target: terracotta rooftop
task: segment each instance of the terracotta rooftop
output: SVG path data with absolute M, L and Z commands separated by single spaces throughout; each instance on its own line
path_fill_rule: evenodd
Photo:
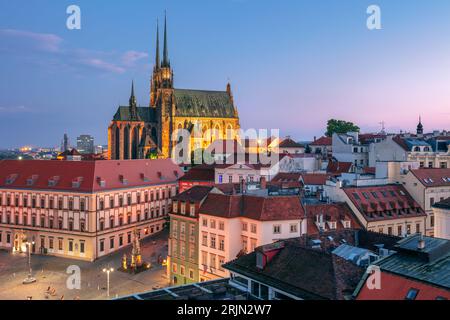
M 283 140 L 279 145 L 280 148 L 298 148 L 305 147 L 301 144 L 296 142 L 290 138 L 287 138 Z
M 362 229 L 363 227 L 349 207 L 346 203 L 333 203 L 329 204 L 306 204 L 305 208 L 307 219 L 307 234 L 317 234 L 320 232 L 334 230 L 338 231 L 348 229 Z M 320 216 L 322 216 L 323 222 L 322 230 L 319 229 L 320 224 L 316 223 L 320 220 Z M 336 228 L 331 230 L 329 222 L 336 222 Z M 351 222 L 347 228 L 344 224 L 344 221 Z
M 199 186 L 194 186 L 187 190 L 173 197 L 173 200 L 180 201 L 199 202 L 205 198 L 214 188 L 213 186 L 201 186 L 197 185 Z
M 333 138 L 324 136 L 312 142 L 310 145 L 315 146 L 331 146 L 332 144 L 332 139 Z
M 254 252 L 240 257 L 225 264 L 224 268 L 240 274 L 298 297 L 307 300 L 341 300 L 352 293 L 364 272 L 363 269 L 333 254 L 324 251 L 303 247 L 297 239 L 290 239 L 279 242 L 284 245 L 280 245 L 278 249 L 271 249 L 272 253 L 270 258 L 262 269 L 256 266 L 256 255 L 263 251 L 265 246 L 257 248 Z
M 450 186 L 450 168 L 421 168 L 417 169 L 411 170 L 412 174 L 420 181 L 420 183 L 426 187 L 433 187 Z
M 199 165 L 192 168 L 187 172 L 185 174 L 182 178 L 178 179 L 181 181 L 195 181 L 210 182 L 214 182 L 215 180 L 215 171 L 214 166 L 210 165 L 204 165 Z
M 364 214 L 366 219 L 370 221 L 394 219 L 418 216 L 426 216 L 426 215 L 420 206 L 410 195 L 402 185 L 384 185 L 382 186 L 358 187 L 351 187 L 343 188 L 343 190 L 355 206 Z
M 202 205 L 200 209 L 199 213 L 226 218 L 246 217 L 250 219 L 262 221 L 272 221 L 283 220 L 302 219 L 305 215 L 302 205 L 298 196 L 263 197 L 247 195 L 225 195 L 210 193 Z
M 438 208 L 450 210 L 450 197 L 434 204 L 433 207 Z
M 115 160 L 93 161 L 65 161 L 43 160 L 0 160 L 0 188 L 14 189 L 47 190 L 58 190 L 76 192 L 91 192 L 151 185 L 155 185 L 176 182 L 183 174 L 180 168 L 170 159 L 159 159 L 155 160 Z
M 305 173 L 301 174 L 301 181 L 302 181 L 304 185 L 325 185 L 327 180 L 330 176 L 329 174 L 311 173 Z
M 298 188 L 302 187 L 302 183 L 300 181 L 301 174 L 299 173 L 278 173 L 268 184 L 277 186 L 285 188 Z
M 350 172 L 351 168 L 352 168 L 353 164 L 352 162 L 345 162 L 333 161 L 329 161 L 328 164 L 326 171 L 331 174 L 336 175 Z

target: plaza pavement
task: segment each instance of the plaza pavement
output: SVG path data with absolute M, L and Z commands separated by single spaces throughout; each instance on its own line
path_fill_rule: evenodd
M 156 262 L 160 254 L 165 260 L 167 253 L 168 231 L 165 229 L 159 233 L 141 241 L 141 250 L 143 261 L 152 263 L 151 269 L 135 275 L 121 272 L 116 270 L 121 266 L 121 260 L 124 253 L 131 254 L 131 246 L 125 247 L 111 255 L 99 259 L 93 262 L 88 262 L 49 256 L 32 255 L 33 276 L 37 279 L 36 283 L 25 285 L 21 283 L 28 273 L 27 255 L 23 254 L 13 254 L 7 251 L 0 251 L 0 300 L 24 300 L 30 297 L 34 300 L 60 300 L 63 296 L 63 300 L 79 299 L 83 300 L 92 299 L 107 299 L 106 286 L 106 274 L 102 272 L 103 268 L 114 268 L 114 272 L 110 274 L 110 298 L 148 291 L 157 286 L 164 287 L 168 285 L 168 280 L 165 274 L 166 268 Z M 81 270 L 81 290 L 68 289 L 66 283 L 69 276 L 66 271 L 70 265 L 78 265 Z M 48 287 L 56 288 L 56 294 L 50 296 L 45 294 Z

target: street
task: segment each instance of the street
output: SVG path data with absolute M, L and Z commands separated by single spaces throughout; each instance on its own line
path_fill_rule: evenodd
M 156 262 L 159 254 L 165 259 L 167 255 L 167 245 L 168 231 L 164 230 L 158 234 L 147 238 L 141 241 L 141 252 L 143 261 L 152 263 L 152 268 L 135 275 L 118 271 L 124 253 L 130 255 L 132 246 L 125 247 L 111 255 L 99 259 L 93 262 L 88 262 L 49 256 L 32 255 L 31 259 L 33 274 L 37 282 L 26 285 L 22 284 L 28 273 L 27 258 L 26 254 L 15 254 L 5 251 L 0 251 L 0 300 L 24 300 L 28 298 L 35 300 L 58 300 L 63 299 L 67 300 L 78 299 L 84 300 L 93 299 L 107 299 L 107 281 L 106 273 L 102 272 L 103 268 L 111 268 L 115 269 L 110 275 L 110 299 L 139 292 L 149 291 L 156 286 L 165 287 L 168 283 L 165 273 L 166 268 Z M 66 282 L 71 274 L 66 273 L 67 268 L 74 265 L 81 269 L 81 289 L 68 289 Z M 45 294 L 49 287 L 56 289 L 52 295 Z

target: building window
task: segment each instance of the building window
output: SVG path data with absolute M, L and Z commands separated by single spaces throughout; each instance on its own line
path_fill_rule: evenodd
M 63 240 L 64 239 L 60 238 L 58 240 L 58 250 L 61 251 L 63 250 Z
M 104 240 L 100 240 L 100 246 L 99 250 L 100 252 L 104 252 Z
M 415 300 L 419 292 L 419 290 L 417 289 L 412 288 L 410 289 L 409 289 L 405 298 L 405 300 Z
M 223 175 L 219 175 L 218 178 L 219 185 L 220 184 L 224 183 L 223 182 Z
M 216 256 L 215 254 L 211 254 L 210 257 L 210 267 L 216 269 Z
M 172 265 L 172 271 L 173 273 L 177 273 L 177 266 L 174 262 Z
M 225 251 L 225 241 L 223 236 L 219 236 L 219 250 L 224 251 Z
M 280 234 L 281 232 L 281 225 L 274 225 L 273 228 L 273 234 Z
M 435 201 L 434 197 L 431 197 L 430 200 L 430 207 L 432 207 L 434 205 Z
M 257 232 L 257 228 L 256 224 L 251 224 L 251 231 L 252 233 L 256 233 Z
M 73 252 L 73 240 L 70 239 L 69 242 L 68 250 L 69 252 Z
M 194 280 L 194 271 L 191 269 L 189 269 L 189 278 L 192 280 Z
M 50 237 L 49 240 L 49 249 L 53 250 L 54 248 L 54 241 L 53 237 Z
M 402 236 L 403 234 L 402 230 L 402 226 L 400 225 L 396 228 L 398 228 L 397 234 L 398 236 Z
M 207 241 L 208 237 L 206 232 L 203 232 L 202 235 L 202 244 L 203 246 L 207 246 Z
M 248 225 L 245 221 L 242 225 L 242 229 L 243 231 L 247 231 L 248 229 Z
M 114 208 L 114 197 L 110 197 L 110 208 Z
M 218 268 L 220 271 L 224 271 L 223 266 L 224 263 L 225 265 L 225 258 L 221 256 L 219 256 L 219 264 Z
M 210 247 L 214 249 L 216 248 L 216 235 L 214 234 L 210 234 Z
M 177 213 L 178 207 L 178 203 L 179 202 L 175 201 L 173 203 L 173 212 L 176 213 Z
M 85 243 L 84 241 L 80 241 L 80 253 L 83 254 L 85 253 Z
M 119 247 L 123 246 L 123 235 L 121 235 L 123 234 L 119 235 Z
M 213 219 L 211 219 L 210 222 L 210 228 L 215 229 L 216 227 L 216 221 Z
M 208 226 L 208 222 L 206 218 L 204 218 L 203 217 L 202 222 L 203 227 L 207 227 Z
M 408 236 L 409 235 L 411 234 L 411 225 L 408 224 L 407 227 L 407 232 L 406 230 Z
M 114 238 L 110 238 L 110 249 L 113 249 L 114 247 Z
M 297 233 L 298 229 L 298 225 L 296 224 L 291 224 L 290 227 L 290 232 L 293 233 Z
M 393 232 L 392 227 L 388 227 L 388 235 L 393 235 Z
M 184 266 L 180 266 L 180 275 L 184 276 L 185 274 L 185 267 Z
M 193 218 L 195 215 L 195 204 L 191 203 L 190 208 L 190 214 Z
M 225 222 L 221 221 L 219 223 L 219 230 L 224 231 L 224 223 Z
M 416 225 L 416 233 L 420 233 L 421 232 L 420 225 L 418 222 Z

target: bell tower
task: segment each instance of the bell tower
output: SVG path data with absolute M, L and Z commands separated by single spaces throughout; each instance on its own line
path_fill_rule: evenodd
M 171 68 L 168 52 L 167 19 L 165 14 L 164 27 L 163 52 L 162 61 L 160 59 L 159 34 L 159 26 L 157 23 L 156 43 L 155 66 L 154 66 L 151 80 L 150 97 L 150 107 L 155 109 L 158 121 L 158 146 L 163 157 L 170 157 L 172 148 L 171 136 L 173 125 L 174 108 L 173 101 L 173 72 Z

